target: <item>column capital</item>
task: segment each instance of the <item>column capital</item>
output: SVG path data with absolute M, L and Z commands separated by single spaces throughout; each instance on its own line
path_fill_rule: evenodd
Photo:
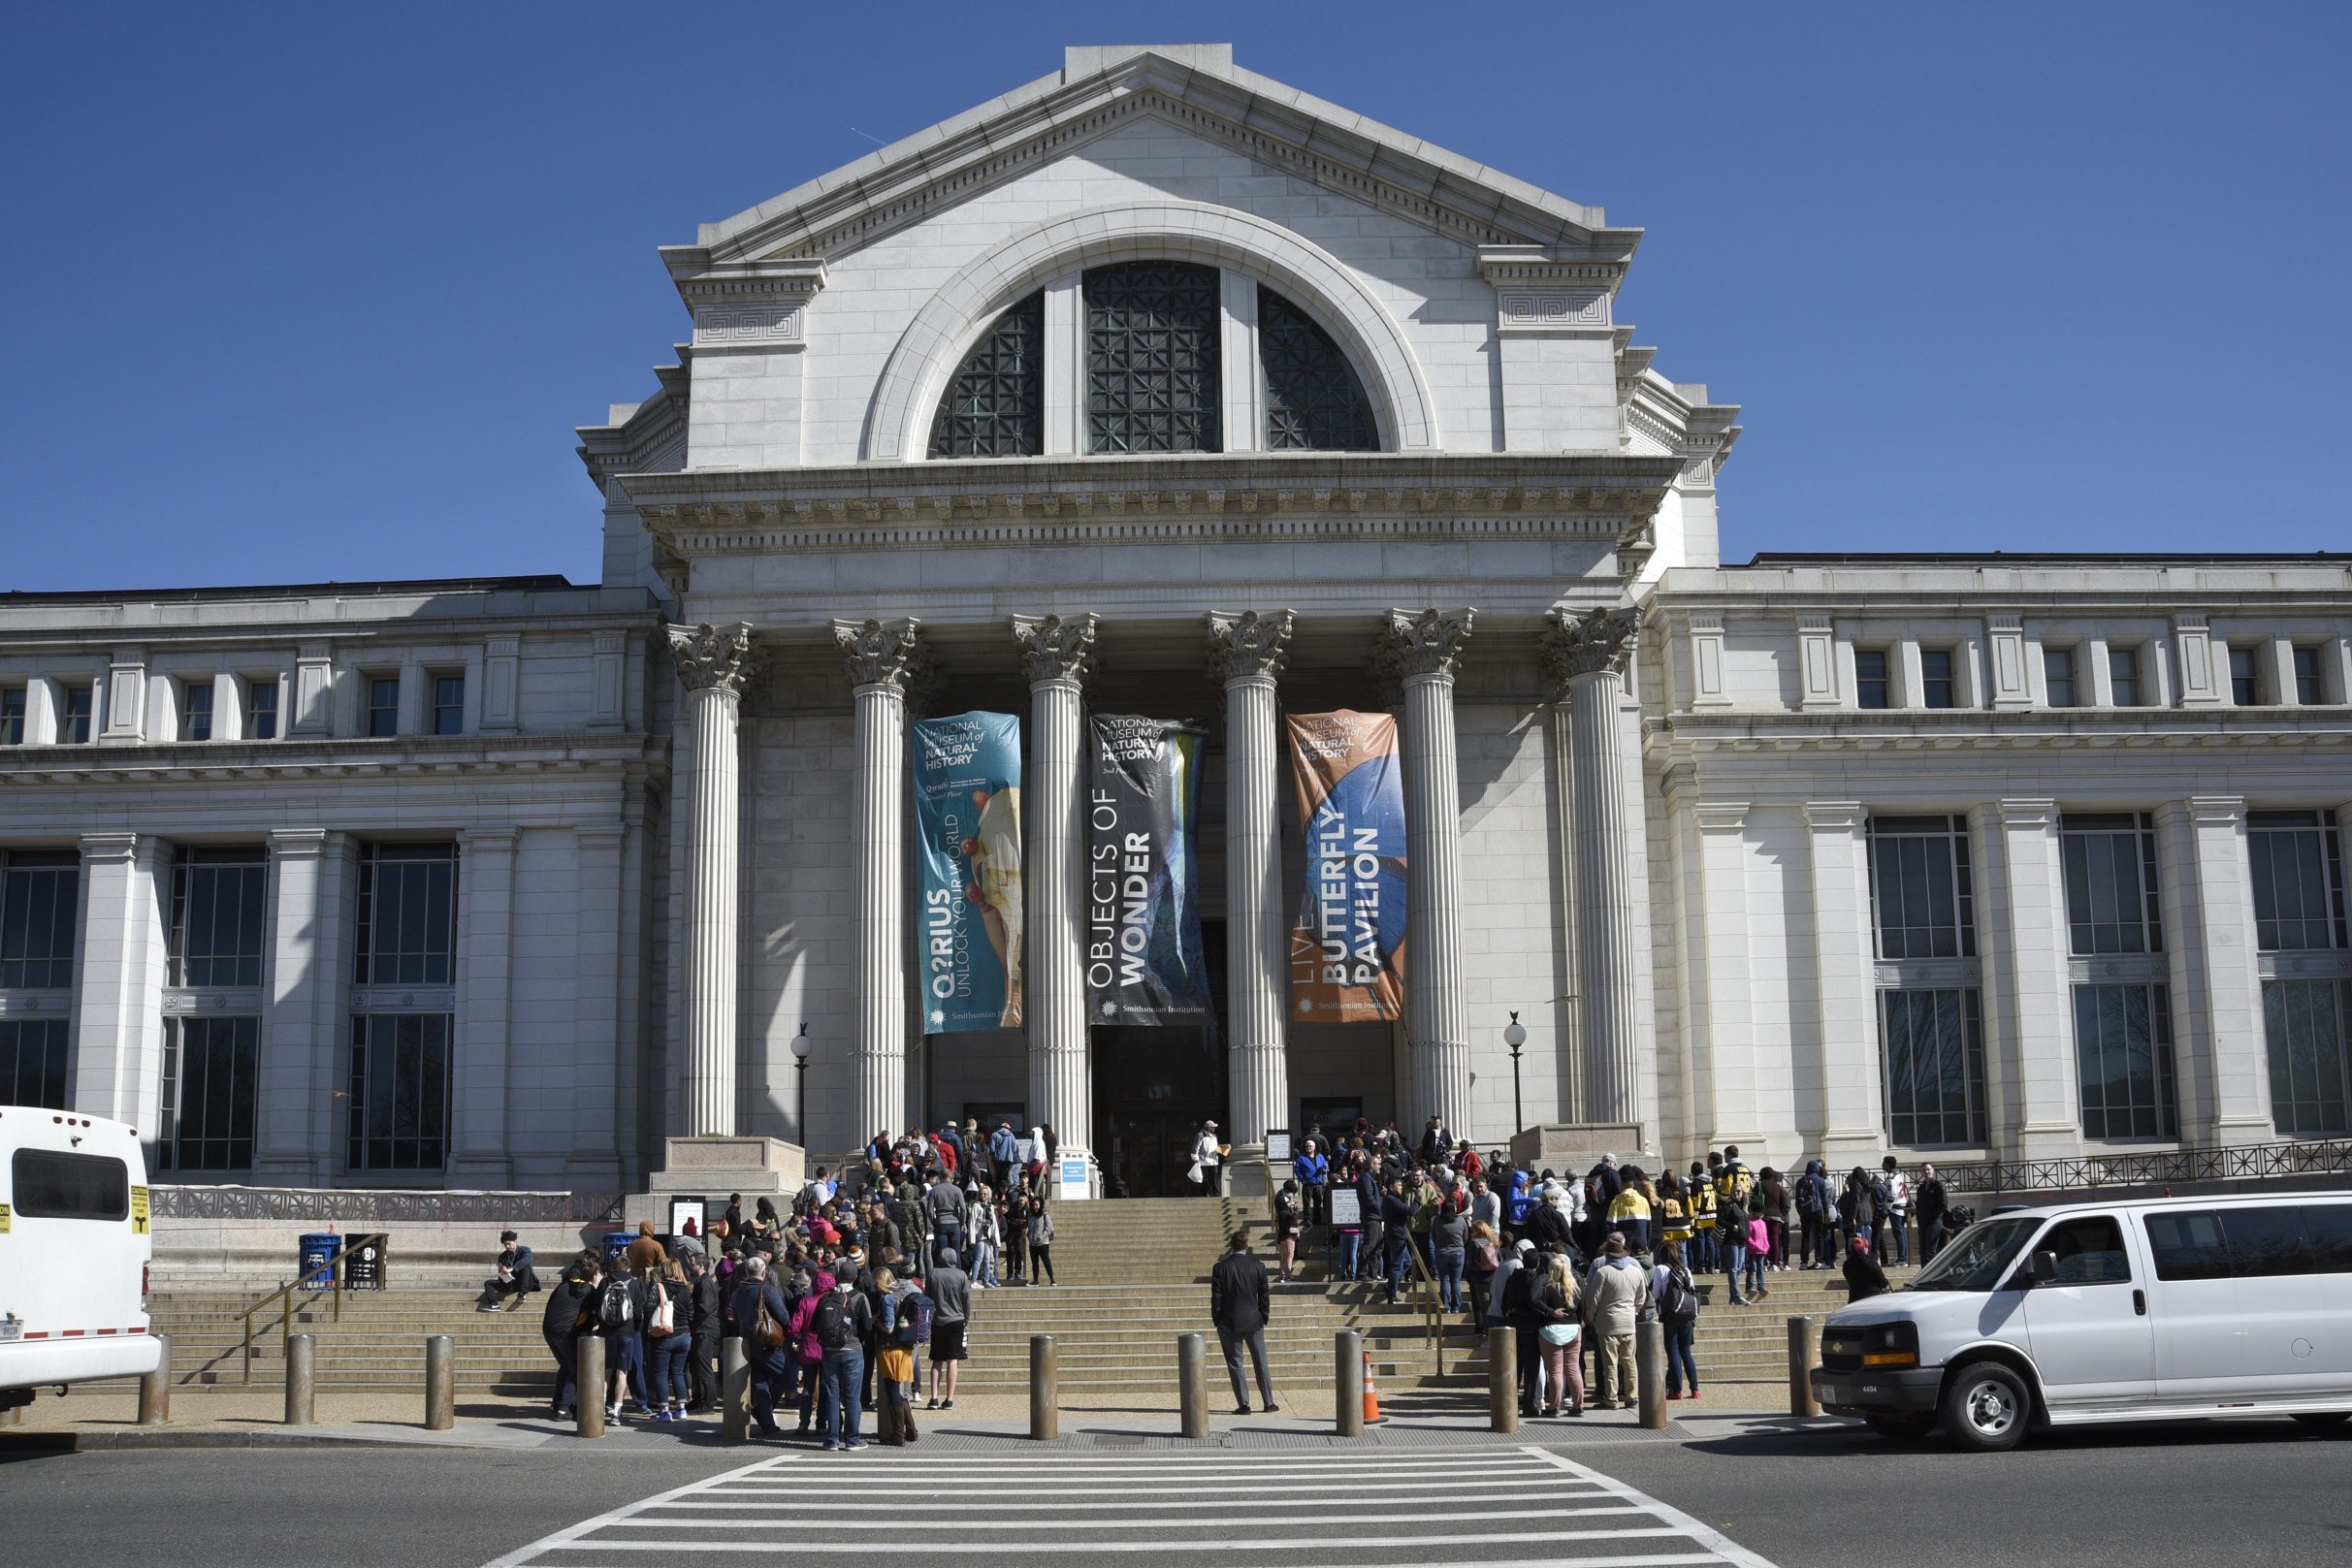
M 1375 665 L 1401 684 L 1421 677 L 1451 677 L 1472 632 L 1475 611 L 1466 606 L 1451 610 L 1432 608 L 1416 612 L 1391 608 L 1381 619 Z
M 1746 801 L 1702 801 L 1693 803 L 1692 809 L 1702 834 L 1730 835 L 1743 833 L 1751 803 Z
M 2219 825 L 2237 825 L 2245 818 L 2246 799 L 2241 796 L 2191 796 L 2185 802 L 2188 817 L 2194 823 Z
M 766 656 L 752 645 L 752 625 L 740 623 L 719 627 L 707 623 L 690 626 L 672 624 L 664 628 L 680 681 L 691 690 L 717 689 L 738 694 L 765 670 Z
M 1809 827 L 1820 832 L 1853 831 L 1862 825 L 1868 814 L 1859 801 L 1809 801 L 1802 808 Z
M 1279 675 L 1287 659 L 1287 645 L 1295 627 L 1294 613 L 1286 609 L 1263 614 L 1253 610 L 1237 613 L 1211 611 L 1207 614 L 1208 666 L 1212 677 L 1222 685 L 1250 680 L 1273 680 Z
M 267 843 L 274 859 L 315 858 L 325 853 L 330 834 L 328 830 L 316 828 L 281 828 L 271 830 L 267 836 Z
M 1099 618 L 1091 612 L 1069 617 L 1050 614 L 1043 617 L 1013 616 L 1012 634 L 1021 648 L 1020 661 L 1023 675 L 1033 687 L 1055 683 L 1081 685 L 1092 668 Z
M 571 828 L 576 841 L 584 847 L 608 848 L 617 847 L 625 841 L 628 825 L 618 820 L 576 823 Z
M 903 694 L 922 678 L 927 653 L 920 634 L 920 622 L 911 618 L 890 620 L 869 618 L 863 621 L 836 620 L 831 624 L 836 644 L 843 652 L 853 688 L 886 687 Z
M 512 825 L 500 824 L 484 826 L 470 826 L 460 829 L 456 837 L 466 852 L 513 852 L 519 839 L 519 828 Z
M 79 852 L 84 862 L 127 862 L 134 858 L 140 845 L 140 834 L 126 832 L 81 834 L 78 841 Z
M 2005 828 L 2037 829 L 2055 826 L 2058 818 L 2057 803 L 2051 798 L 2005 798 L 1995 803 L 2000 821 Z
M 1603 674 L 1623 678 L 1638 644 L 1638 615 L 1631 609 L 1598 609 L 1580 615 L 1558 608 L 1549 615 L 1539 647 L 1544 677 L 1555 688 L 1554 701 L 1564 699 L 1571 682 L 1583 677 Z

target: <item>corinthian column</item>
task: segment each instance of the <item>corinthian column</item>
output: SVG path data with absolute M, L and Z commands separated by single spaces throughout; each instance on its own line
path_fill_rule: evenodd
M 1029 1047 L 1029 1110 L 1035 1120 L 1052 1126 L 1063 1154 L 1083 1154 L 1091 1143 L 1091 1087 L 1083 974 L 1081 908 L 1083 763 L 1081 685 L 1090 668 L 1098 620 L 1090 615 L 1013 618 L 1013 631 L 1032 694 L 1030 762 L 1024 788 L 1028 804 L 1025 887 L 1027 950 L 1023 986 Z
M 682 987 L 684 1136 L 732 1135 L 736 1130 L 736 1017 L 739 773 L 737 736 L 741 690 L 759 674 L 764 659 L 752 648 L 750 625 L 716 626 L 668 626 L 666 635 L 680 679 L 687 689 L 688 716 L 694 739 L 694 762 L 684 861 Z
M 1440 1116 L 1454 1136 L 1473 1136 L 1470 1124 L 1470 1065 L 1460 959 L 1460 804 L 1453 699 L 1455 666 L 1472 629 L 1473 611 L 1389 611 L 1382 624 L 1379 664 L 1402 687 L 1403 781 L 1407 822 L 1408 900 L 1405 983 L 1412 1103 L 1405 1136 L 1416 1140 L 1428 1116 Z
M 884 1128 L 901 1130 L 913 1124 L 907 1102 L 904 909 L 905 847 L 901 830 L 907 756 L 907 688 L 919 669 L 921 651 L 918 622 L 870 620 L 834 622 L 835 638 L 846 656 L 854 700 L 855 983 L 856 1027 L 853 1047 L 853 1075 L 858 1138 Z M 798 1136 L 807 1146 L 809 1132 L 802 1127 Z
M 1627 798 L 1632 765 L 1621 721 L 1624 677 L 1635 649 L 1637 619 L 1630 610 L 1600 610 L 1579 617 L 1556 611 L 1544 639 L 1543 663 L 1557 701 L 1567 704 L 1575 982 L 1584 1052 L 1577 1120 L 1596 1124 L 1643 1124 L 1633 901 L 1641 893 L 1641 871 L 1632 852 L 1640 825 L 1629 819 Z
M 1263 616 L 1252 610 L 1239 615 L 1212 612 L 1207 617 L 1210 671 L 1226 693 L 1227 915 L 1229 1082 L 1237 1177 L 1263 1152 L 1268 1128 L 1284 1124 L 1288 1103 L 1285 1046 L 1287 956 L 1280 904 L 1280 832 L 1277 803 L 1280 751 L 1276 682 L 1295 622 L 1289 610 Z

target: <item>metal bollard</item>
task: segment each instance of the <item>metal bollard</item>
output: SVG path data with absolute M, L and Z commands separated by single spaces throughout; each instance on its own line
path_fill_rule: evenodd
M 425 1342 L 425 1429 L 437 1431 L 450 1430 L 454 1425 L 454 1337 L 444 1334 L 429 1335 Z
M 1364 1358 L 1361 1333 L 1354 1330 L 1341 1330 L 1335 1334 L 1335 1414 L 1337 1434 L 1345 1437 L 1362 1437 L 1364 1429 Z
M 601 1438 L 605 1428 L 606 1378 L 605 1374 L 606 1343 L 602 1337 L 591 1334 L 576 1339 L 575 1394 L 575 1433 L 582 1438 Z
M 291 1335 L 286 1344 L 287 1359 L 284 1374 L 284 1424 L 291 1425 L 314 1424 L 314 1336 L 306 1332 Z
M 154 1338 L 160 1346 L 160 1357 L 156 1369 L 142 1376 L 139 1387 L 137 1424 L 144 1426 L 166 1424 L 169 1420 L 172 1348 L 171 1335 L 155 1333 Z
M 1665 1356 L 1663 1324 L 1652 1318 L 1636 1325 L 1636 1357 L 1638 1423 L 1643 1429 L 1663 1429 L 1667 1424 L 1665 1405 Z
M 1053 1336 L 1040 1333 L 1030 1338 L 1030 1438 L 1040 1442 L 1058 1438 L 1058 1359 Z
M 1507 1325 L 1491 1328 L 1488 1336 L 1490 1430 L 1502 1433 L 1516 1432 L 1520 1426 L 1517 1383 L 1517 1330 Z
M 1820 1415 L 1820 1407 L 1814 1393 L 1810 1376 L 1811 1369 L 1819 1362 L 1819 1322 L 1810 1316 L 1792 1316 L 1788 1319 L 1788 1386 L 1791 1413 L 1797 1417 Z
M 1180 1429 L 1182 1437 L 1197 1439 L 1210 1435 L 1207 1403 L 1205 1337 L 1198 1333 L 1186 1333 L 1177 1338 L 1177 1366 L 1179 1385 Z
M 751 1434 L 753 1375 L 741 1336 L 728 1336 L 722 1340 L 722 1432 L 725 1440 L 733 1442 L 748 1441 Z

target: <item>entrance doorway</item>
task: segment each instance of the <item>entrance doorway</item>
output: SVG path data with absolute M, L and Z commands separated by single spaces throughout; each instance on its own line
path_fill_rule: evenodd
M 1197 1027 L 1098 1026 L 1091 1032 L 1100 1136 L 1097 1146 L 1103 1165 L 1108 1196 L 1140 1198 L 1188 1196 L 1196 1191 L 1187 1176 L 1195 1136 L 1203 1119 L 1224 1120 L 1226 1087 L 1221 1040 L 1215 1030 Z

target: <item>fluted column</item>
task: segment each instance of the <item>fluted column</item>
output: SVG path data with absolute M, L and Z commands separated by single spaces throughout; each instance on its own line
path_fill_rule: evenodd
M 1438 1115 L 1455 1136 L 1477 1136 L 1470 1122 L 1470 1056 L 1462 985 L 1460 926 L 1460 794 L 1453 700 L 1455 666 L 1471 631 L 1473 611 L 1389 611 L 1383 622 L 1380 662 L 1403 689 L 1402 746 L 1409 887 L 1405 982 L 1411 1097 L 1406 1137 L 1417 1138 L 1429 1115 Z
M 1081 686 L 1090 668 L 1098 620 L 1089 615 L 1014 618 L 1013 630 L 1032 694 L 1030 755 L 1024 789 L 1028 801 L 1025 885 L 1028 954 L 1023 977 L 1028 1042 L 1030 1117 L 1052 1127 L 1065 1156 L 1091 1148 L 1091 1083 L 1082 957 L 1083 766 Z
M 1281 905 L 1280 821 L 1277 803 L 1281 750 L 1276 684 L 1295 622 L 1288 610 L 1262 616 L 1253 611 L 1236 615 L 1212 612 L 1208 617 L 1210 672 L 1226 693 L 1227 967 L 1230 1117 L 1238 1169 L 1263 1153 L 1268 1128 L 1284 1125 L 1289 1101 L 1286 1065 L 1287 941 Z
M 1545 639 L 1544 665 L 1568 706 L 1569 820 L 1574 846 L 1572 880 L 1575 976 L 1584 1054 L 1577 1120 L 1596 1124 L 1640 1124 L 1642 1104 L 1632 900 L 1640 894 L 1631 848 L 1640 825 L 1629 818 L 1627 788 L 1633 765 L 1620 719 L 1625 674 L 1634 651 L 1637 621 L 1629 610 L 1600 610 L 1577 618 L 1557 611 Z
M 716 626 L 667 627 L 667 637 L 680 679 L 687 688 L 688 719 L 695 743 L 684 869 L 681 976 L 684 1055 L 682 1097 L 683 1136 L 731 1135 L 737 1130 L 736 1064 L 739 762 L 737 734 L 741 692 L 764 662 L 752 647 L 750 625 Z
M 852 1066 L 858 1136 L 883 1128 L 898 1130 L 914 1125 L 906 1095 L 907 1013 L 905 988 L 905 846 L 902 832 L 907 756 L 907 688 L 918 672 L 922 654 L 918 622 L 871 620 L 834 623 L 835 637 L 847 659 L 854 700 L 855 976 L 856 1021 Z

